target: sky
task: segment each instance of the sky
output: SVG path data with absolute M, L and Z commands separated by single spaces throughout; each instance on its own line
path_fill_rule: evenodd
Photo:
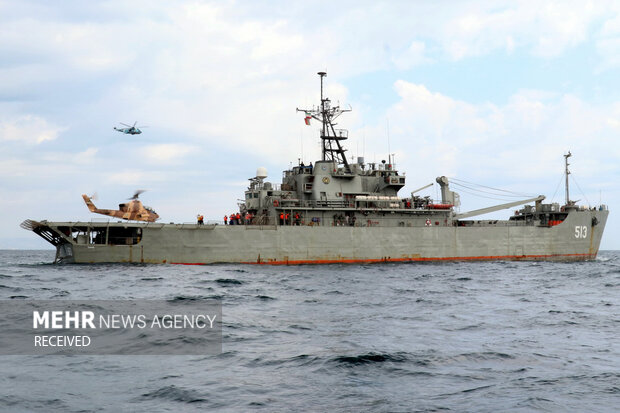
M 409 178 L 401 197 L 443 176 L 530 196 L 547 195 L 547 201 L 564 202 L 564 154 L 571 150 L 570 198 L 585 206 L 608 204 L 611 212 L 600 249 L 620 250 L 620 1 L 312 1 L 64 1 L 0 0 L 0 248 L 51 248 L 48 243 L 18 226 L 25 219 L 69 221 L 99 219 L 85 207 L 80 194 L 97 194 L 97 207 L 114 208 L 138 189 L 147 189 L 140 199 L 159 213 L 162 222 L 193 222 L 199 212 L 208 220 L 218 220 L 235 209 L 257 167 L 267 167 L 270 182 L 280 183 L 282 171 L 301 159 L 307 163 L 321 158 L 317 123 L 307 126 L 297 109 L 319 104 L 319 71 L 326 71 L 325 92 L 334 103 L 353 110 L 340 118 L 338 127 L 348 129 L 347 156 L 364 156 L 367 162 L 379 162 L 394 153 L 395 166 Z M 506 202 L 462 190 L 460 212 Z M 123 135 L 112 128 L 122 123 L 145 125 L 142 135 Z M 438 198 L 437 184 L 419 194 Z M 494 217 L 506 218 L 513 212 L 508 210 Z

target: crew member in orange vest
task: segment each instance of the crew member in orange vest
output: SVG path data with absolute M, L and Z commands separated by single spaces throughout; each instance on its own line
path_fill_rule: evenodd
M 284 214 L 282 211 L 279 216 L 281 226 L 284 222 Z
M 228 223 L 228 216 L 225 215 L 224 218 L 224 224 L 227 225 Z
M 289 221 L 290 215 L 289 213 L 286 213 L 285 217 L 285 221 L 286 225 L 289 225 Z

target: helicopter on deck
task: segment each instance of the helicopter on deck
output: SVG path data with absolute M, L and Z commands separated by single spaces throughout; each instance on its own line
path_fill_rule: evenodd
M 120 122 L 120 124 L 126 126 L 126 128 L 120 128 L 114 127 L 114 130 L 121 132 L 125 134 L 136 135 L 136 134 L 140 134 L 143 132 L 139 129 L 147 126 L 144 126 L 136 127 L 137 121 L 132 125 L 130 125 Z
M 119 210 L 101 209 L 97 208 L 92 201 L 94 196 L 90 197 L 84 194 L 82 196 L 88 208 L 91 212 L 110 216 L 128 220 L 142 221 L 149 222 L 155 222 L 160 216 L 151 208 L 143 205 L 141 201 L 138 198 L 140 194 L 144 192 L 144 190 L 137 190 L 131 198 L 127 198 L 130 202 L 119 204 Z

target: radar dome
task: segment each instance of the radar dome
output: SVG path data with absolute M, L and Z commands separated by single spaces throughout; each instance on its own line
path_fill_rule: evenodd
M 258 169 L 257 167 L 256 178 L 263 179 L 267 177 L 267 169 L 264 167 L 259 167 Z

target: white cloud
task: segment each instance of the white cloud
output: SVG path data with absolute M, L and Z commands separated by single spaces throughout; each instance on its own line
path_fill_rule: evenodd
M 617 141 L 620 136 L 617 124 L 608 120 L 616 119 L 619 113 L 618 105 L 594 106 L 574 96 L 527 90 L 514 94 L 506 105 L 482 104 L 472 104 L 430 91 L 424 85 L 414 84 L 400 80 L 394 85 L 401 99 L 388 110 L 388 115 L 393 132 L 393 147 L 398 146 L 406 155 L 400 159 L 409 164 L 408 170 L 433 170 L 437 173 L 487 180 L 513 182 L 517 179 L 527 182 L 546 181 L 547 177 L 555 177 L 560 171 L 561 155 L 570 149 L 579 159 L 581 176 L 589 179 L 601 175 L 601 167 L 593 164 L 594 160 L 601 164 L 614 165 L 620 153 Z
M 172 163 L 180 161 L 185 156 L 196 149 L 193 146 L 180 144 L 159 144 L 155 145 L 150 145 L 144 148 L 144 154 L 150 162 L 161 163 Z
M 474 7 L 470 7 L 473 3 L 462 3 L 460 12 L 441 26 L 444 34 L 436 33 L 436 37 L 449 57 L 456 61 L 467 57 L 484 55 L 496 50 L 504 50 L 510 54 L 518 46 L 528 48 L 533 54 L 548 58 L 558 56 L 567 49 L 584 42 L 588 35 L 588 29 L 605 11 L 609 5 L 583 2 L 547 2 L 522 1 L 518 2 L 493 3 L 493 7 L 482 7 L 481 3 L 473 2 Z M 475 9 L 471 11 L 465 11 L 469 8 Z
M 597 68 L 598 72 L 612 69 L 620 67 L 620 6 L 618 6 L 615 17 L 606 20 L 597 36 L 596 45 L 596 50 L 601 57 L 602 61 Z
M 91 163 L 95 160 L 95 156 L 99 151 L 100 150 L 97 148 L 92 147 L 85 150 L 74 155 L 72 159 L 77 164 L 86 164 Z
M 157 174 L 155 175 L 143 170 L 129 169 L 125 169 L 119 172 L 113 172 L 106 175 L 106 182 L 109 184 L 124 186 L 136 187 L 143 185 L 147 182 L 153 182 L 154 180 L 161 179 L 161 174 Z
M 408 49 L 404 51 L 401 55 L 397 56 L 393 59 L 394 63 L 398 69 L 403 70 L 409 69 L 415 66 L 431 63 L 434 60 L 426 56 L 426 46 L 424 42 L 420 41 L 412 41 Z
M 45 119 L 38 116 L 28 114 L 17 117 L 17 118 L 0 122 L 0 140 L 9 141 L 20 141 L 29 144 L 39 144 L 46 141 L 50 141 L 56 139 L 60 133 L 66 129 L 52 124 Z

